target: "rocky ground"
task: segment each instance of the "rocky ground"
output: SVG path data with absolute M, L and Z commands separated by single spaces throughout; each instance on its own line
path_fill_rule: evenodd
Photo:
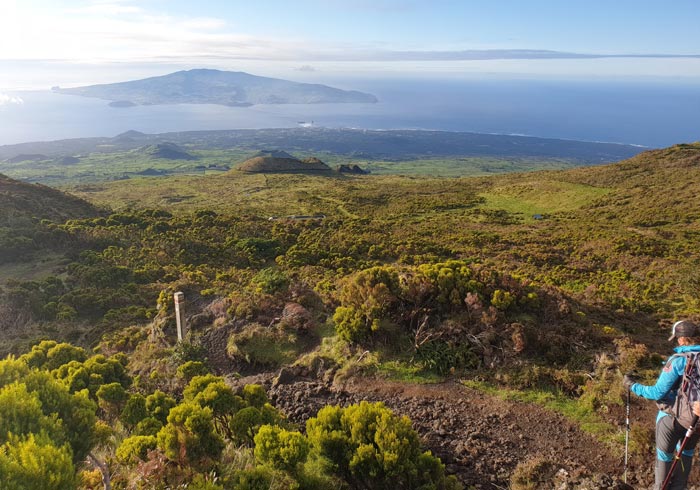
M 340 386 L 332 381 L 332 376 L 317 375 L 301 368 L 285 368 L 281 372 L 236 380 L 241 384 L 256 382 L 265 385 L 274 404 L 288 415 L 289 420 L 301 426 L 321 408 L 329 404 L 345 406 L 365 400 L 382 402 L 396 413 L 408 416 L 421 436 L 425 447 L 441 458 L 450 473 L 455 474 L 467 489 L 510 489 L 510 477 L 519 463 L 538 460 L 548 462 L 535 472 L 541 481 L 531 488 L 566 490 L 571 489 L 622 489 L 623 454 L 612 454 L 609 448 L 564 418 L 537 405 L 500 400 L 464 386 L 453 380 L 437 384 L 411 384 L 372 379 L 356 379 Z M 636 489 L 649 488 L 651 484 L 651 458 L 630 465 L 628 480 Z

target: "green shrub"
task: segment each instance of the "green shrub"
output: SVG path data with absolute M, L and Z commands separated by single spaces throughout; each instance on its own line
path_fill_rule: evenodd
M 173 351 L 172 360 L 178 365 L 182 365 L 190 361 L 206 363 L 206 349 L 201 345 L 192 343 L 188 341 L 182 341 L 177 343 Z
M 83 362 L 87 359 L 87 354 L 85 350 L 67 343 L 58 343 L 54 341 L 43 341 L 38 344 L 33 346 L 31 352 L 24 354 L 19 358 L 23 360 L 31 367 L 39 368 L 49 370 L 57 369 L 59 367 L 72 361 Z
M 260 409 L 270 402 L 264 389 L 261 385 L 255 384 L 248 384 L 243 387 L 242 394 L 243 398 L 249 405 Z
M 4 445 L 0 446 L 0 481 L 4 490 L 50 489 L 55 490 L 75 490 L 77 484 L 75 470 L 72 460 L 71 449 L 67 446 L 57 447 L 42 437 L 31 434 L 25 439 L 14 437 Z
M 152 417 L 147 417 L 136 424 L 132 432 L 133 435 L 146 436 L 156 436 L 164 424 L 162 424 L 160 420 Z
M 515 303 L 515 299 L 511 293 L 500 289 L 496 289 L 493 293 L 491 300 L 491 305 L 499 310 L 504 311 L 511 307 Z
M 177 376 L 187 381 L 191 380 L 195 376 L 201 376 L 211 373 L 207 367 L 203 362 L 199 361 L 188 361 L 177 368 Z
M 344 279 L 338 295 L 342 305 L 337 308 L 334 317 L 337 331 L 344 339 L 358 342 L 367 339 L 371 333 L 379 331 L 392 324 L 392 315 L 399 302 L 401 290 L 398 272 L 394 268 L 383 266 L 366 269 Z
M 299 432 L 292 432 L 275 426 L 263 425 L 254 437 L 255 448 L 254 452 L 256 460 L 263 464 L 268 464 L 275 468 L 278 468 L 294 474 L 298 472 L 298 468 L 306 459 L 309 453 L 310 447 L 308 440 Z
M 116 451 L 116 457 L 119 462 L 126 465 L 132 465 L 145 460 L 149 451 L 156 449 L 157 443 L 156 437 L 152 435 L 136 435 L 124 439 Z
M 53 372 L 58 379 L 63 379 L 69 389 L 72 393 L 87 389 L 91 397 L 95 400 L 97 391 L 102 385 L 116 382 L 127 388 L 131 385 L 132 381 L 125 368 L 125 364 L 122 359 L 117 355 L 108 358 L 103 355 L 99 354 L 88 359 L 84 362 L 72 361 L 62 365 Z
M 63 383 L 57 380 L 47 371 L 29 370 L 24 362 L 10 359 L 0 362 L 0 390 L 5 391 L 8 412 L 1 417 L 4 424 L 14 424 L 13 419 L 21 427 L 24 422 L 20 422 L 24 416 L 34 420 L 31 424 L 42 423 L 48 418 L 55 427 L 58 440 L 69 442 L 75 462 L 82 461 L 96 442 L 95 426 L 96 418 L 96 405 L 88 397 L 86 392 L 71 394 Z M 43 429 L 50 435 L 53 431 L 54 427 L 38 427 L 39 432 Z M 17 404 L 18 400 L 27 398 L 25 402 L 14 408 L 9 408 Z M 8 427 L 6 431 L 19 433 L 19 429 Z M 28 425 L 23 425 L 31 431 L 38 430 Z M 43 416 L 34 411 L 38 406 Z M 38 399 L 38 405 L 30 400 Z M 17 379 L 21 379 L 21 383 L 15 384 Z M 32 410 L 28 415 L 27 410 Z
M 308 420 L 306 425 L 308 438 L 315 450 L 333 464 L 333 471 L 349 483 L 352 488 L 395 488 L 416 489 L 420 488 L 455 489 L 459 486 L 454 477 L 446 477 L 443 463 L 428 452 L 424 453 L 420 450 L 419 439 L 408 418 L 396 416 L 381 403 L 362 402 L 344 409 L 336 406 L 325 407 L 318 412 L 317 417 Z
M 146 410 L 149 416 L 158 420 L 164 426 L 167 422 L 167 418 L 171 409 L 177 405 L 176 400 L 158 389 L 157 390 L 146 397 Z
M 137 393 L 131 395 L 125 405 L 125 406 L 120 415 L 120 419 L 127 427 L 133 427 L 143 420 L 149 415 L 146 409 L 146 398 L 142 395 Z
M 206 374 L 199 376 L 194 376 L 185 388 L 183 392 L 183 398 L 187 401 L 192 401 L 196 396 L 207 388 L 211 384 L 224 382 L 224 378 L 210 374 Z
M 289 280 L 286 274 L 281 270 L 274 268 L 267 268 L 262 270 L 253 277 L 252 282 L 256 287 L 258 291 L 267 294 L 274 294 L 282 290 L 287 288 L 289 284 Z
M 224 446 L 223 441 L 216 433 L 213 423 L 213 417 L 211 409 L 202 407 L 194 403 L 187 402 L 173 408 L 168 416 L 167 423 L 159 432 L 157 436 L 157 446 L 162 450 L 166 457 L 181 464 L 187 464 L 197 467 L 205 467 L 218 458 Z
M 335 325 L 336 333 L 344 340 L 359 343 L 369 338 L 372 332 L 379 329 L 379 321 L 375 320 L 368 324 L 364 315 L 354 307 L 350 307 L 338 306 L 333 316 L 333 321 Z
M 96 394 L 99 406 L 108 416 L 112 417 L 119 413 L 122 410 L 129 398 L 129 395 L 120 383 L 115 383 L 104 384 L 98 389 Z
M 478 293 L 482 285 L 474 278 L 474 274 L 467 262 L 455 260 L 433 264 L 422 264 L 417 267 L 418 274 L 414 277 L 412 286 L 413 291 L 419 291 L 422 295 L 430 297 L 443 307 L 451 308 L 462 306 L 467 293 Z M 414 301 L 420 303 L 421 299 L 415 292 L 412 296 Z
M 32 347 L 30 352 L 23 354 L 19 359 L 25 362 L 29 367 L 36 368 L 43 368 L 47 361 L 47 352 L 58 344 L 56 341 L 50 340 L 44 340 Z
M 254 438 L 261 426 L 266 425 L 275 425 L 281 423 L 281 417 L 278 411 L 268 403 L 260 408 L 249 406 L 238 411 L 233 417 L 231 421 L 231 427 L 233 438 L 236 443 L 249 446 L 253 446 L 254 442 Z
M 24 437 L 33 434 L 42 434 L 53 444 L 58 447 L 62 446 L 67 441 L 67 435 L 61 423 L 43 411 L 41 402 L 37 394 L 33 392 L 29 392 L 26 385 L 16 382 L 0 388 L 0 444 L 6 443 L 12 435 Z

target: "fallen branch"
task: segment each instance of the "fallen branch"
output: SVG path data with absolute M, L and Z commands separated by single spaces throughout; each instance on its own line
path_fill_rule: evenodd
M 100 472 L 102 476 L 102 481 L 104 490 L 111 490 L 111 481 L 108 467 L 107 467 L 106 463 L 99 461 L 92 453 L 88 453 L 88 461 L 96 467 Z

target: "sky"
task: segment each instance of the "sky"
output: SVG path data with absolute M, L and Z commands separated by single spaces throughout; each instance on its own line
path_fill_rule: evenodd
M 403 75 L 426 76 L 645 77 L 700 79 L 700 37 L 696 25 L 700 12 L 698 0 L 675 0 L 671 3 L 652 0 L 194 0 L 0 0 L 0 89 L 32 88 L 49 84 L 76 85 L 167 73 L 176 69 L 202 67 L 242 70 L 294 79 L 319 79 L 336 76 L 382 76 Z

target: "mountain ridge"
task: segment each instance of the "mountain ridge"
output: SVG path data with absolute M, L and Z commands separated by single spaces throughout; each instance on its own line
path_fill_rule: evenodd
M 257 76 L 244 72 L 225 71 L 209 69 L 194 69 L 179 71 L 165 75 L 130 81 L 69 88 L 54 87 L 54 91 L 58 93 L 111 100 L 111 107 L 127 108 L 134 105 L 188 104 L 214 104 L 238 107 L 242 107 L 259 104 L 307 104 L 330 103 L 375 103 L 379 100 L 373 95 L 357 91 L 343 90 L 319 84 L 303 83 L 274 78 Z

